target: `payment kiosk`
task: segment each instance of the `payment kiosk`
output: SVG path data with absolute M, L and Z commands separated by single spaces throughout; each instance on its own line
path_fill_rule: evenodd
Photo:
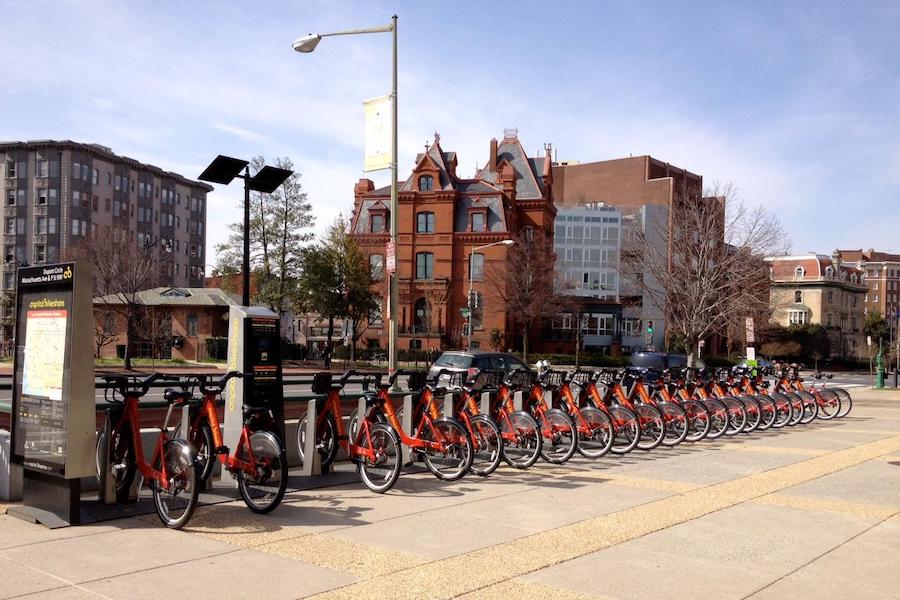
M 237 446 L 244 417 L 244 407 L 255 408 L 265 408 L 271 411 L 274 421 L 272 430 L 279 435 L 281 442 L 285 443 L 283 382 L 281 359 L 280 319 L 277 313 L 261 307 L 232 306 L 229 311 L 228 370 L 242 372 L 247 377 L 230 379 L 224 395 L 225 405 L 223 435 L 224 444 L 231 449 Z M 226 472 L 223 476 L 223 481 L 234 481 Z

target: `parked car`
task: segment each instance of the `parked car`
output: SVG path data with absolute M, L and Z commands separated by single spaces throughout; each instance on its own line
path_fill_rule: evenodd
M 642 351 L 633 353 L 629 359 L 628 370 L 644 372 L 650 370 L 662 370 L 668 368 L 684 367 L 687 363 L 687 355 L 683 354 L 673 353 L 651 352 Z M 701 369 L 705 368 L 705 363 L 701 358 L 695 357 L 695 367 Z
M 464 372 L 471 374 L 482 369 L 501 370 L 506 374 L 517 369 L 532 370 L 516 356 L 508 353 L 480 351 L 445 351 L 432 365 L 429 372 L 429 378 L 435 377 L 441 369 L 445 369 L 453 373 Z M 445 376 L 441 379 L 445 381 L 450 378 Z
M 761 369 L 770 369 L 774 368 L 774 363 L 767 359 L 761 357 L 757 357 L 756 361 L 757 363 L 757 367 Z M 742 358 L 735 366 L 739 368 L 743 368 L 747 366 L 747 358 Z

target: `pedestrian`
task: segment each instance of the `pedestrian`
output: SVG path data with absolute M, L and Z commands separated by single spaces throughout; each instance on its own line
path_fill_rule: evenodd
M 326 370 L 330 370 L 331 366 L 331 358 L 332 350 L 329 344 L 324 347 L 322 355 L 324 360 L 324 366 Z

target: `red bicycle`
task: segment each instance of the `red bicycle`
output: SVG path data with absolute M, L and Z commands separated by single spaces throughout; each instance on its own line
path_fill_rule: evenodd
M 151 460 L 146 462 L 141 437 L 141 426 L 138 407 L 140 398 L 147 394 L 154 382 L 171 379 L 159 373 L 143 379 L 121 375 L 107 376 L 104 397 L 107 402 L 121 405 L 110 430 L 110 438 L 108 446 L 103 432 L 98 438 L 96 448 L 97 472 L 103 486 L 102 466 L 105 459 L 115 478 L 116 501 L 127 501 L 135 477 L 139 473 L 152 490 L 155 510 L 166 527 L 177 529 L 183 527 L 190 519 L 197 505 L 199 489 L 194 453 L 187 441 L 180 439 L 169 439 L 168 426 L 174 407 L 183 405 L 191 398 L 189 393 L 166 388 L 163 396 L 169 405 L 163 425 L 158 434 Z M 104 457 L 104 449 L 108 449 L 108 455 Z
M 211 476 L 216 456 L 222 465 L 237 481 L 241 497 L 251 511 L 258 513 L 268 513 L 278 506 L 286 491 L 288 475 L 288 465 L 284 446 L 274 431 L 273 416 L 268 409 L 244 406 L 243 415 L 244 419 L 238 443 L 233 451 L 224 445 L 216 408 L 217 400 L 229 379 L 244 377 L 240 372 L 232 371 L 227 373 L 214 385 L 207 385 L 207 375 L 197 375 L 192 378 L 203 396 L 195 404 L 188 437 L 197 454 L 200 467 L 200 479 L 205 482 Z

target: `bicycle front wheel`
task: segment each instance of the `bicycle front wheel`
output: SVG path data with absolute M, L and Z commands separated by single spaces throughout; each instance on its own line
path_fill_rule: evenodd
M 809 393 L 804 391 L 800 391 L 796 393 L 801 397 L 803 409 L 803 413 L 800 420 L 800 424 L 807 424 L 815 420 L 818 414 L 818 404 L 815 397 Z
M 774 392 L 770 395 L 775 403 L 776 417 L 773 423 L 773 428 L 781 428 L 787 425 L 790 421 L 792 417 L 792 408 L 790 400 L 780 392 Z
M 719 399 L 727 407 L 729 419 L 729 425 L 725 432 L 725 435 L 732 436 L 737 434 L 744 430 L 747 424 L 748 415 L 744 404 L 734 397 L 727 396 Z
M 369 422 L 368 434 L 365 430 L 358 432 L 356 445 L 364 450 L 373 452 L 371 457 L 360 455 L 357 459 L 357 467 L 359 476 L 368 489 L 376 493 L 383 493 L 391 489 L 398 479 L 402 466 L 402 457 L 400 441 L 395 431 L 385 423 L 373 423 Z
M 336 423 L 332 414 L 329 412 L 322 420 L 317 428 L 315 446 L 319 453 L 322 467 L 330 465 L 333 462 L 338 450 Z M 298 450 L 301 465 L 305 460 L 307 415 L 298 424 L 297 436 Z
M 566 462 L 574 455 L 577 445 L 577 436 L 575 424 L 571 417 L 561 409 L 548 409 L 539 420 L 543 441 L 540 453 L 543 459 L 554 464 L 562 464 Z
M 206 482 L 211 475 L 215 464 L 216 457 L 212 431 L 208 422 L 204 420 L 197 428 L 191 431 L 190 443 L 196 454 L 196 458 L 200 471 L 198 476 L 201 482 Z
M 729 424 L 729 418 L 727 406 L 717 398 L 707 398 L 702 401 L 709 415 L 710 429 L 706 437 L 707 439 L 714 440 L 721 438 L 727 431 Z
M 152 489 L 155 509 L 160 519 L 167 528 L 180 529 L 189 521 L 196 507 L 199 493 L 199 484 L 198 473 L 195 467 L 193 451 L 188 443 L 182 440 L 168 440 L 163 447 L 163 459 L 168 480 L 168 488 L 164 490 L 159 481 L 153 480 L 150 485 Z M 161 470 L 161 465 L 155 465 L 154 469 Z
M 760 407 L 761 415 L 761 419 L 758 428 L 760 430 L 767 430 L 771 428 L 776 418 L 776 409 L 774 401 L 769 396 L 760 394 L 755 396 L 754 397 Z
M 421 438 L 425 441 L 438 444 L 437 448 L 425 447 L 418 449 L 423 457 L 426 467 L 439 479 L 450 481 L 459 479 L 465 475 L 472 466 L 474 457 L 473 444 L 465 429 L 458 421 L 446 418 L 442 418 L 434 421 L 428 426 L 422 428 Z
M 270 512 L 280 504 L 286 491 L 288 476 L 288 469 L 285 449 L 276 435 L 267 431 L 256 431 L 250 437 L 250 447 L 252 455 L 252 471 L 241 470 L 237 474 L 238 486 L 243 500 L 251 511 L 262 514 Z M 249 457 L 239 457 L 243 460 L 249 461 Z
M 486 476 L 491 474 L 498 468 L 502 458 L 502 439 L 500 429 L 492 419 L 486 415 L 477 415 L 470 418 L 470 433 L 472 440 L 474 452 L 473 462 L 471 468 L 472 472 L 480 476 Z
M 842 388 L 829 388 L 829 390 L 837 394 L 840 400 L 840 410 L 837 414 L 837 418 L 844 418 L 852 409 L 852 399 L 848 391 Z
M 500 419 L 501 435 L 503 439 L 502 451 L 504 460 L 511 466 L 520 469 L 526 469 L 532 466 L 539 457 L 542 446 L 542 440 L 537 422 L 531 415 L 522 411 L 515 411 L 510 413 L 501 412 Z
M 657 448 L 662 443 L 666 433 L 666 426 L 661 412 L 655 407 L 648 405 L 639 404 L 635 406 L 635 411 L 639 419 L 641 435 L 637 448 L 647 451 Z
M 699 402 L 692 400 L 686 400 L 681 404 L 688 418 L 689 426 L 689 431 L 685 441 L 692 442 L 696 442 L 702 440 L 709 432 L 711 428 L 710 417 L 708 412 L 704 405 Z
M 738 399 L 744 406 L 747 416 L 747 420 L 742 432 L 749 433 L 757 429 L 762 419 L 762 413 L 760 405 L 753 397 L 747 396 L 740 396 Z

